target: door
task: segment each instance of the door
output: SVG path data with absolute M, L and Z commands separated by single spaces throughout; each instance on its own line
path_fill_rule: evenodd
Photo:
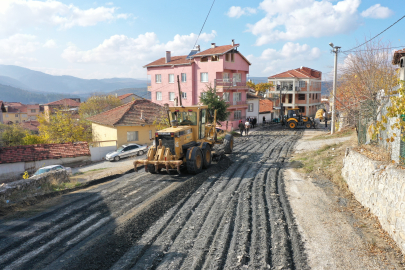
M 241 82 L 241 73 L 233 73 L 233 86 L 237 86 L 237 83 L 240 82 Z

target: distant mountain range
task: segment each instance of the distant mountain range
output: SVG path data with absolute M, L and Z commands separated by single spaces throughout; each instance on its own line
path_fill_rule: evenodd
M 0 100 L 5 101 L 14 101 L 29 104 L 38 103 L 42 104 L 68 97 L 79 97 L 83 100 L 87 99 L 90 95 L 96 94 L 107 94 L 112 92 L 120 94 L 133 93 L 143 97 L 148 97 L 147 87 L 148 81 L 136 79 L 128 78 L 92 79 L 83 79 L 71 76 L 55 76 L 21 67 L 10 65 L 0 65 Z

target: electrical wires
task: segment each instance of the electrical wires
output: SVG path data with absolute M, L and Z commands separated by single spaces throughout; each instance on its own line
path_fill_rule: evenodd
M 203 29 L 210 13 L 215 2 L 215 0 L 213 0 L 213 2 L 208 13 L 204 22 L 197 38 L 193 48 L 195 48 L 196 45 Z

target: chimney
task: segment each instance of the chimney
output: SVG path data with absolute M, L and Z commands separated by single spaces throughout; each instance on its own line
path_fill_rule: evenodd
M 143 120 L 143 110 L 141 110 L 141 115 L 140 119 Z
M 215 43 L 211 43 L 211 48 L 216 48 L 216 44 Z
M 171 61 L 171 51 L 166 51 L 166 60 L 165 58 L 166 62 L 167 63 Z
M 232 43 L 231 43 L 233 47 L 235 44 L 234 39 L 232 39 Z
M 196 49 L 199 53 L 200 49 L 200 45 L 196 45 Z

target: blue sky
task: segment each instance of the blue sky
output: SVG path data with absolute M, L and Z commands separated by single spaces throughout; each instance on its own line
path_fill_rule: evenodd
M 16 0 L 0 0 L 0 64 L 17 65 L 55 75 L 70 75 L 86 79 L 119 77 L 146 78 L 146 69 L 141 67 L 163 56 L 166 50 L 172 51 L 172 55 L 185 55 L 191 50 L 212 3 L 212 0 L 193 1 L 185 0 L 166 1 L 158 0 L 141 1 L 137 0 L 97 1 L 76 0 L 40 1 Z M 202 49 L 207 49 L 213 42 L 219 45 L 230 44 L 232 39 L 240 44 L 239 51 L 251 61 L 250 76 L 269 76 L 291 69 L 306 66 L 322 71 L 326 80 L 333 67 L 333 55 L 330 51 L 329 42 L 342 47 L 342 50 L 347 50 L 380 32 L 404 15 L 404 1 L 384 0 L 265 0 L 261 1 L 223 0 L 216 0 L 198 42 Z M 390 42 L 392 47 L 405 46 L 405 37 L 400 36 L 405 26 L 405 18 L 379 37 L 385 42 Z M 338 61 L 343 62 L 346 55 L 342 54 Z

